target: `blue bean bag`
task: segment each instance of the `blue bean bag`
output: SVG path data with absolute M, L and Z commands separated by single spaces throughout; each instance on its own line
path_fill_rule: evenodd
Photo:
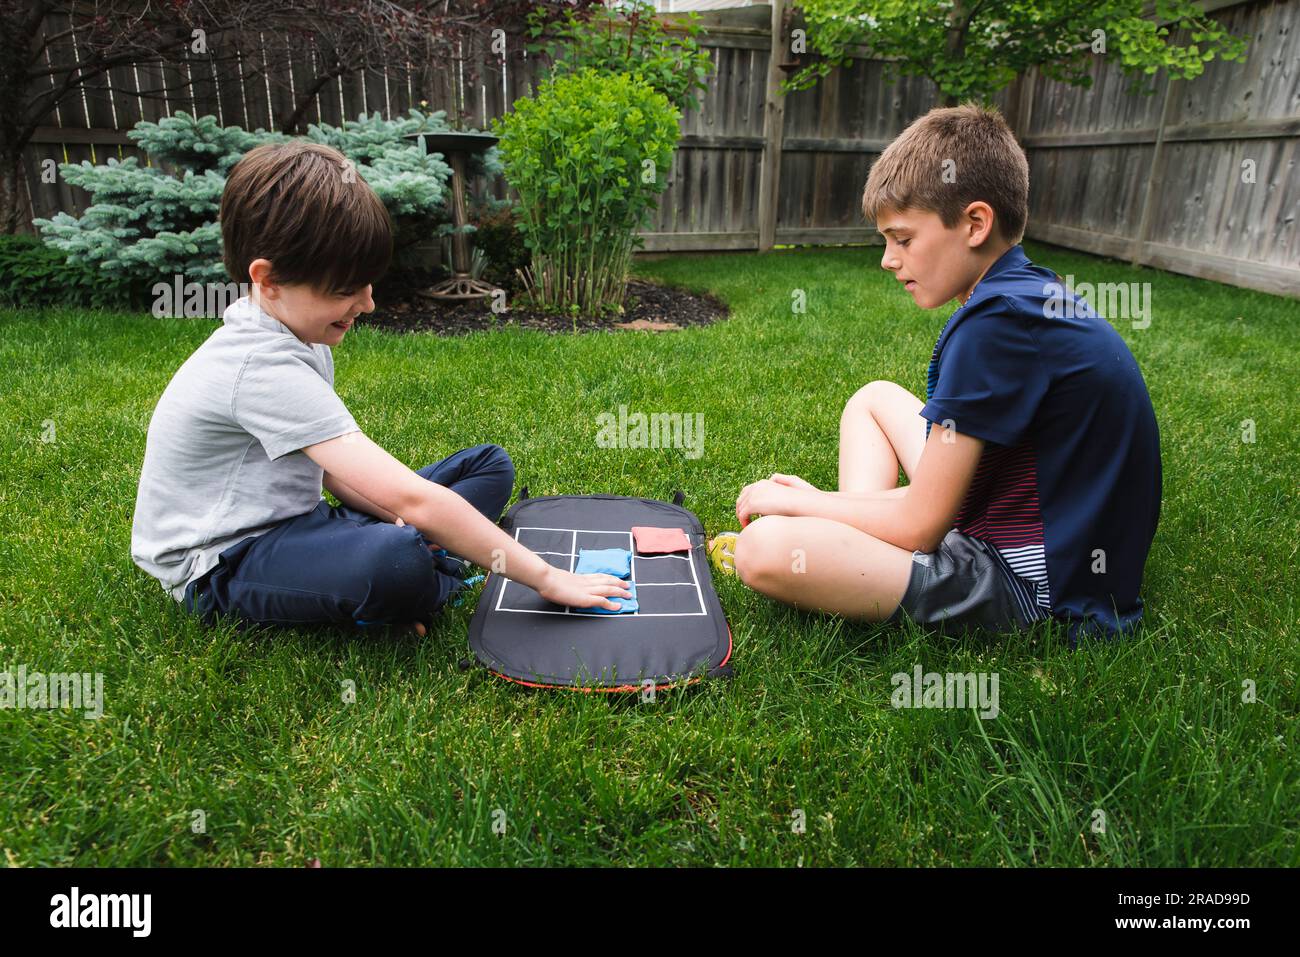
M 617 595 L 608 596 L 610 600 L 620 605 L 620 608 L 616 611 L 597 606 L 581 610 L 588 612 L 594 612 L 609 615 L 614 615 L 628 613 L 635 613 L 640 609 L 637 600 L 637 592 L 635 583 L 628 583 L 631 596 L 629 600 Z
M 592 549 L 582 548 L 579 552 L 577 563 L 574 570 L 574 574 L 607 574 L 620 578 L 627 578 L 631 573 L 631 550 L 618 548 Z

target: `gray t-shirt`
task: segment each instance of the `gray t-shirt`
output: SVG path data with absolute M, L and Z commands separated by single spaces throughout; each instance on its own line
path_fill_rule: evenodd
M 156 579 L 178 601 L 183 601 L 186 585 L 218 564 L 219 553 L 247 537 L 263 534 L 279 523 L 313 510 L 322 498 L 323 470 L 300 449 L 360 429 L 333 389 L 334 372 L 331 350 L 326 344 L 304 344 L 286 326 L 244 297 L 224 310 L 224 323 L 178 368 L 159 400 L 150 423 L 133 520 L 131 551 L 133 561 Z

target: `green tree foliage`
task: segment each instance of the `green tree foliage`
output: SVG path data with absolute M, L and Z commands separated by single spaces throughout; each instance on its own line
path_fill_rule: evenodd
M 530 53 L 544 52 L 552 61 L 551 76 L 562 76 L 589 68 L 608 74 L 639 72 L 647 83 L 681 111 L 700 108 L 695 92 L 707 90 L 707 79 L 714 69 L 713 61 L 706 51 L 700 48 L 695 38 L 701 31 L 696 13 L 678 20 L 679 34 L 670 33 L 656 17 L 653 5 L 645 0 L 635 0 L 630 7 L 620 11 L 618 16 L 600 6 L 578 13 L 567 11 L 563 19 L 549 24 L 540 10 L 530 16 L 527 35 L 534 40 L 527 48 Z
M 822 57 L 790 78 L 788 89 L 809 88 L 838 65 L 848 65 L 850 48 L 863 44 L 872 56 L 887 58 L 898 75 L 929 77 L 949 105 L 968 98 L 987 101 L 1019 74 L 1037 66 L 1049 78 L 1084 87 L 1091 86 L 1090 67 L 1095 56 L 1114 56 L 1139 85 L 1141 78 L 1163 68 L 1176 78 L 1191 79 L 1203 72 L 1205 63 L 1217 57 L 1230 61 L 1243 59 L 1247 39 L 1233 36 L 1191 0 L 1131 0 L 943 0 L 799 0 L 806 19 L 808 48 Z M 1174 42 L 1180 28 L 1187 29 L 1186 43 Z

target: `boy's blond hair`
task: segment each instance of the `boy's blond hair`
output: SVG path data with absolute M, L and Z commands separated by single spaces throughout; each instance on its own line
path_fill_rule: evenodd
M 969 103 L 954 107 L 933 109 L 907 127 L 872 165 L 863 195 L 862 208 L 867 221 L 875 222 L 882 209 L 914 209 L 935 212 L 948 229 L 956 225 L 964 209 L 974 201 L 985 201 L 993 210 L 1001 237 L 1012 245 L 1022 240 L 1027 219 L 1028 195 L 1028 163 L 1023 150 L 998 110 Z
M 393 224 L 384 204 L 341 152 L 331 146 L 302 140 L 258 146 L 243 156 L 231 170 L 223 191 L 220 210 L 224 265 L 236 282 L 249 282 L 249 265 L 260 257 L 271 261 L 273 282 L 306 285 L 325 293 L 352 292 L 377 280 L 387 271 L 393 252 Z

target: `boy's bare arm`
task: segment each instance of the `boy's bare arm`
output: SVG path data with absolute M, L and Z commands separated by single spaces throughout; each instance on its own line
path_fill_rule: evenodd
M 847 524 L 892 544 L 915 551 L 932 552 L 951 529 L 982 455 L 984 442 L 951 429 L 934 429 L 923 451 L 913 481 L 907 486 L 885 492 L 825 492 L 812 488 L 786 487 L 770 480 L 746 487 L 737 504 L 738 518 L 745 524 L 750 514 L 778 514 L 826 518 Z
M 432 541 L 437 540 L 450 550 L 484 567 L 501 567 L 503 559 L 510 577 L 532 587 L 551 567 L 539 557 L 520 546 L 453 491 L 421 477 L 395 459 L 361 432 L 354 432 L 303 449 L 304 453 L 317 462 L 337 481 L 356 491 L 340 474 L 347 474 L 372 492 L 374 497 L 358 493 L 372 504 L 414 526 Z M 379 505 L 376 498 L 390 506 Z
M 398 516 L 373 502 L 335 476 L 326 471 L 323 478 L 323 484 L 325 489 L 333 494 L 342 504 L 354 509 L 374 516 L 387 522 L 396 523 Z
M 535 590 L 555 604 L 577 607 L 603 606 L 609 610 L 619 609 L 607 596 L 631 597 L 625 583 L 609 575 L 576 575 L 554 567 L 510 537 L 454 491 L 423 478 L 390 455 L 358 430 L 302 449 L 322 469 L 372 503 L 417 529 L 427 538 L 485 568 L 489 568 Z
M 826 495 L 839 496 L 854 496 L 861 500 L 868 500 L 877 499 L 887 501 L 893 501 L 902 497 L 906 492 L 906 486 L 869 492 L 846 492 L 835 490 L 820 490 L 796 476 L 777 473 L 770 476 L 770 480 L 779 484 L 794 487 L 812 488 Z

